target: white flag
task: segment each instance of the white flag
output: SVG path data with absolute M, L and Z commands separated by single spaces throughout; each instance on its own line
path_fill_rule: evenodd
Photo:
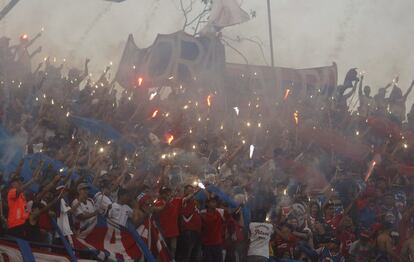
M 209 19 L 208 23 L 202 31 L 206 32 L 207 31 L 218 31 L 222 28 L 242 23 L 248 21 L 250 18 L 249 14 L 242 9 L 241 8 L 239 3 L 235 0 L 214 0 L 212 4 L 212 8 Z

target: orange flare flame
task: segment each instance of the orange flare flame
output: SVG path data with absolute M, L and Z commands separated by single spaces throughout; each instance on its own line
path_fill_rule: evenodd
M 365 181 L 368 181 L 373 172 L 374 169 L 377 163 L 375 162 L 377 161 L 372 161 L 371 165 L 369 169 L 365 178 Z
M 154 118 L 158 115 L 159 111 L 158 109 L 156 110 L 152 113 L 152 118 Z
M 284 101 L 285 99 L 286 101 L 289 96 L 291 91 L 290 89 L 286 89 L 284 97 Z
M 174 139 L 174 136 L 170 134 L 168 134 L 167 137 L 167 141 L 168 145 L 171 145 Z
M 208 107 L 211 107 L 211 104 L 212 100 L 211 102 L 212 96 L 213 95 L 208 95 L 207 97 L 207 101 Z
M 294 119 L 297 126 L 299 122 L 299 113 L 300 112 L 296 111 L 294 113 Z
M 138 80 L 138 86 L 140 87 L 142 84 L 144 79 L 141 77 L 139 77 Z

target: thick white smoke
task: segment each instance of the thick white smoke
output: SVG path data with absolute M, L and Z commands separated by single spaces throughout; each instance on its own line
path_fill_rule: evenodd
M 301 68 L 330 64 L 333 59 L 338 63 L 341 78 L 349 67 L 359 67 L 367 72 L 366 80 L 375 89 L 388 82 L 399 73 L 403 90 L 408 86 L 414 76 L 414 55 L 411 51 L 414 38 L 412 22 L 414 2 L 410 0 L 361 0 L 343 1 L 321 0 L 312 1 L 304 0 L 278 0 L 272 1 L 273 28 L 277 65 Z M 182 28 L 183 18 L 177 0 L 156 1 L 152 0 L 128 0 L 122 3 L 111 3 L 101 0 L 22 0 L 0 24 L 0 32 L 16 39 L 22 33 L 36 34 L 42 26 L 46 29 L 40 42 L 43 46 L 42 58 L 47 55 L 61 59 L 71 59 L 77 66 L 81 66 L 85 57 L 90 57 L 92 61 L 91 66 L 100 71 L 111 61 L 117 62 L 128 34 L 132 32 L 139 45 L 143 47 L 150 45 L 158 33 L 170 33 Z M 264 43 L 265 55 L 268 55 L 266 0 L 247 0 L 242 3 L 245 10 L 255 10 L 258 16 L 250 22 L 224 30 L 224 34 L 228 36 L 259 37 Z M 233 43 L 248 59 L 250 63 L 264 63 L 258 46 L 246 41 L 241 43 Z M 228 59 L 232 61 L 243 62 L 243 58 L 228 49 Z M 4 5 L 9 0 L 0 0 L 0 4 Z M 201 6 L 197 4 L 194 9 Z

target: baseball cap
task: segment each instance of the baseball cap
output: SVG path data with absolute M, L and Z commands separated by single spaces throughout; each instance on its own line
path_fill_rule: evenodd
M 65 185 L 60 185 L 56 187 L 55 190 L 58 191 L 59 191 L 65 188 Z
M 77 186 L 77 190 L 79 191 L 83 189 L 88 189 L 91 187 L 86 183 L 81 183 Z

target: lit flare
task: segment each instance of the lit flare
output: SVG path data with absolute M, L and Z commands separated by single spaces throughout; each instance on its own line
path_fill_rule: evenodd
M 284 101 L 285 99 L 286 101 L 289 96 L 291 92 L 291 90 L 290 89 L 286 89 L 284 97 Z
M 299 121 L 299 112 L 296 110 L 294 113 L 294 120 L 296 125 L 298 125 Z
M 211 107 L 212 101 L 212 95 L 208 95 L 207 98 L 207 103 L 208 107 Z
M 152 114 L 151 118 L 153 118 L 157 117 L 157 116 L 159 112 L 158 108 L 157 110 L 155 110 Z
M 365 181 L 368 181 L 373 172 L 374 169 L 377 163 L 376 161 L 372 161 L 366 176 L 365 179 Z
M 171 145 L 174 139 L 174 136 L 170 134 L 168 134 L 166 140 L 169 146 L 170 145 Z
M 138 80 L 138 86 L 140 87 L 143 83 L 144 79 L 141 77 L 139 77 Z
M 254 145 L 250 145 L 249 156 L 250 159 L 252 159 L 254 153 L 255 147 Z

